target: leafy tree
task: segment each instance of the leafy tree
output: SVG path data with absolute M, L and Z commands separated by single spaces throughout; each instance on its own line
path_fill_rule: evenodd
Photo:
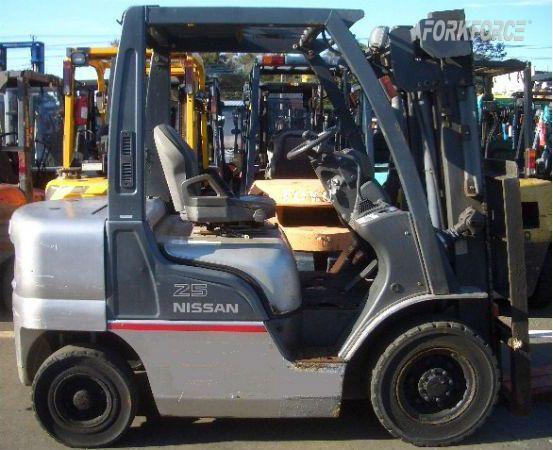
M 231 65 L 239 72 L 246 74 L 246 75 L 250 73 L 255 63 L 256 57 L 253 53 L 242 53 L 234 56 L 231 60 Z
M 200 53 L 201 58 L 205 65 L 208 65 L 215 64 L 219 63 L 220 55 L 219 53 L 212 52 L 210 53 Z
M 243 87 L 248 78 L 255 61 L 255 55 L 248 53 L 229 54 L 227 53 L 202 53 L 201 56 L 206 67 L 208 75 L 217 76 L 223 99 L 231 100 L 232 99 L 242 99 Z
M 503 60 L 507 54 L 505 48 L 505 44 L 502 42 L 497 42 L 485 35 L 483 37 L 481 33 L 475 33 L 472 39 L 473 44 L 474 58 L 480 60 L 494 60 L 496 61 Z

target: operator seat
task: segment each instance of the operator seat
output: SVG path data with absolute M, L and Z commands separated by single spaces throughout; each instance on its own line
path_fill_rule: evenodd
M 154 140 L 173 203 L 176 211 L 180 213 L 182 218 L 200 224 L 241 223 L 261 223 L 275 215 L 275 204 L 273 200 L 267 197 L 257 196 L 235 196 L 223 180 L 215 173 L 200 173 L 196 156 L 194 152 L 180 137 L 175 129 L 162 123 L 154 128 Z M 201 188 L 204 183 L 208 183 L 216 195 L 200 195 Z
M 275 135 L 272 140 L 273 148 L 271 159 L 267 169 L 266 177 L 272 179 L 291 179 L 295 178 L 306 179 L 317 178 L 310 161 L 310 157 L 306 154 L 302 155 L 298 158 L 290 161 L 287 157 L 288 152 L 306 140 L 302 137 L 304 130 L 293 129 L 282 131 Z

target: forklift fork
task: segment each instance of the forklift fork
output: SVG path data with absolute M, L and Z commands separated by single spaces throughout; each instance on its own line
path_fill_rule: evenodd
M 524 250 L 523 231 L 520 190 L 517 164 L 511 161 L 487 161 L 489 169 L 493 164 L 497 168 L 503 165 L 501 173 L 497 173 L 491 179 L 492 198 L 502 202 L 499 206 L 504 212 L 502 219 L 495 217 L 491 218 L 492 247 L 496 247 L 495 264 L 501 264 L 497 257 L 503 258 L 506 269 L 507 280 L 503 286 L 494 286 L 496 291 L 506 290 L 504 297 L 509 302 L 507 315 L 498 315 L 497 320 L 500 343 L 507 345 L 510 363 L 510 377 L 503 377 L 504 385 L 504 393 L 508 396 L 511 410 L 516 414 L 525 415 L 529 413 L 531 405 L 531 361 L 528 324 L 528 307 Z M 506 379 L 510 379 L 510 387 L 505 383 Z M 491 211 L 493 216 L 494 207 L 491 203 Z

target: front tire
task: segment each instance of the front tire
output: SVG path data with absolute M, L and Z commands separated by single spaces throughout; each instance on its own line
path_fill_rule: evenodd
M 382 425 L 393 435 L 418 446 L 443 446 L 458 442 L 474 432 L 488 417 L 497 399 L 499 387 L 499 373 L 496 360 L 492 354 L 489 346 L 475 333 L 462 323 L 438 321 L 418 325 L 395 337 L 380 356 L 372 374 L 370 390 L 373 408 Z
M 116 355 L 108 353 L 100 349 L 84 346 L 66 346 L 54 353 L 41 365 L 33 382 L 33 405 L 37 418 L 45 430 L 57 440 L 70 447 L 95 447 L 106 446 L 118 440 L 127 430 L 134 418 L 136 411 L 136 391 L 133 375 L 127 363 Z

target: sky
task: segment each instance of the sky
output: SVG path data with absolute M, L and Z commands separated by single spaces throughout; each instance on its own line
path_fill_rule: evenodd
M 358 39 L 365 42 L 375 26 L 413 25 L 431 11 L 464 8 L 468 21 L 489 20 L 527 20 L 522 42 L 507 42 L 508 57 L 530 60 L 537 70 L 551 70 L 552 5 L 550 0 L 399 0 L 392 1 L 356 0 L 337 1 L 327 0 L 270 0 L 262 2 L 258 0 L 207 0 L 199 1 L 159 0 L 151 2 L 122 0 L 1 0 L 2 10 L 0 14 L 0 42 L 29 40 L 31 35 L 44 42 L 46 47 L 46 72 L 61 76 L 63 59 L 66 47 L 91 46 L 106 46 L 119 36 L 121 28 L 117 21 L 128 6 L 135 4 L 157 4 L 161 6 L 255 6 L 347 8 L 364 10 L 366 16 L 351 28 Z M 25 49 L 8 50 L 8 68 L 14 70 L 26 68 L 30 66 L 30 51 Z

